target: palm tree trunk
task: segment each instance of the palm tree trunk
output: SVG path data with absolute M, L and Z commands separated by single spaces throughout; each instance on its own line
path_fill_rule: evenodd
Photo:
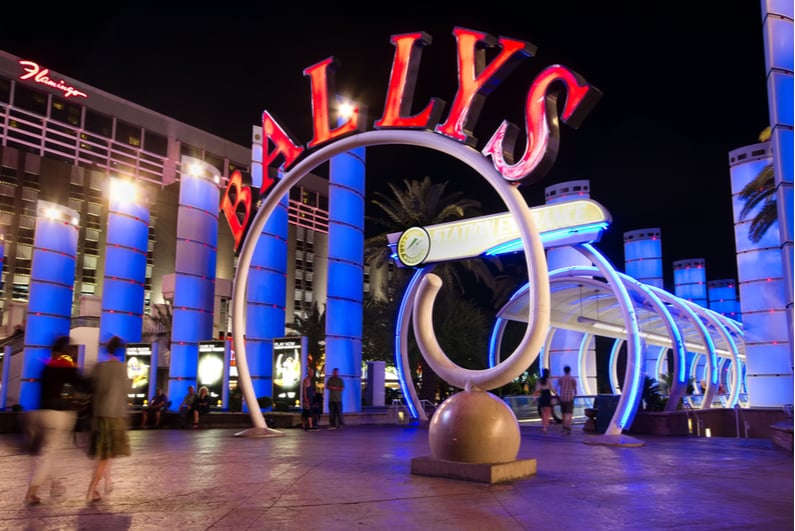
M 423 356 L 420 356 L 420 365 L 422 373 L 422 383 L 420 388 L 419 397 L 420 400 L 427 400 L 436 405 L 436 397 L 439 385 L 439 377 L 432 369 Z

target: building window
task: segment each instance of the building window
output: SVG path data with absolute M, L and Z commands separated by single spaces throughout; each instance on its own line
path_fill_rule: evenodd
M 167 154 L 168 142 L 167 138 L 163 136 L 145 129 L 144 138 L 144 149 L 149 152 L 155 154 L 165 157 Z
M 317 206 L 317 200 L 318 194 L 306 190 L 302 190 L 301 199 L 302 204 L 313 206 Z
M 11 84 L 10 80 L 4 78 L 0 78 L 0 102 L 9 103 L 10 101 Z
M 15 186 L 17 185 L 17 174 L 15 169 L 5 166 L 0 166 L 0 179 L 2 182 L 11 184 Z
M 202 161 L 202 153 L 200 149 L 185 143 L 181 143 L 181 156 L 189 156 L 197 159 Z
M 82 107 L 75 104 L 66 102 L 54 97 L 53 97 L 51 106 L 50 117 L 57 121 L 77 127 L 79 127 L 81 122 L 81 117 Z
M 79 213 L 82 209 L 82 200 L 74 198 L 69 198 L 68 205 L 72 210 L 74 210 Z
M 0 210 L 7 212 L 16 212 L 16 207 L 14 197 L 5 195 L 0 195 Z
M 86 109 L 85 118 L 85 129 L 90 132 L 108 138 L 112 138 L 112 129 L 113 121 L 111 117 L 88 109 Z
M 14 275 L 13 283 L 12 296 L 13 300 L 23 301 L 28 301 L 29 285 L 30 280 L 29 276 L 18 275 Z
M 14 98 L 14 105 L 19 108 L 36 113 L 41 116 L 46 116 L 47 108 L 47 98 L 46 94 L 40 93 L 17 83 Z
M 121 121 L 117 121 L 116 126 L 115 140 L 124 144 L 136 147 L 141 147 L 141 128 L 131 125 Z
M 205 153 L 205 162 L 217 169 L 219 173 L 219 175 L 223 175 L 224 171 L 224 161 L 223 157 L 216 156 L 210 153 Z
M 236 162 L 230 161 L 229 162 L 229 172 L 230 174 L 237 170 L 242 171 L 246 171 L 247 166 Z

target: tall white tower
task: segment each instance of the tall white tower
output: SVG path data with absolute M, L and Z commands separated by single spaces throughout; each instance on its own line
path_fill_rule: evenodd
M 744 220 L 739 220 L 739 214 L 745 204 L 739 198 L 739 193 L 746 184 L 755 178 L 772 159 L 771 144 L 765 143 L 743 147 L 729 153 L 732 199 L 734 216 L 739 292 L 746 351 L 747 382 L 750 406 L 775 407 L 793 403 L 792 347 L 788 336 L 787 287 L 782 258 L 778 223 L 774 223 L 759 242 L 753 243 L 748 237 L 748 228 L 752 221 L 754 212 Z M 791 267 L 786 275 L 793 276 Z

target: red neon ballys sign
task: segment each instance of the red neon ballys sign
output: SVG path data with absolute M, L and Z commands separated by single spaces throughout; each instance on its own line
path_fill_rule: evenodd
M 20 59 L 19 63 L 23 68 L 25 73 L 19 76 L 19 79 L 24 80 L 32 79 L 34 82 L 39 83 L 62 92 L 65 98 L 74 97 L 82 97 L 87 98 L 87 94 L 66 83 L 64 80 L 54 80 L 49 77 L 49 69 L 43 68 L 35 62 Z
M 431 43 L 431 37 L 422 31 L 391 36 L 395 50 L 383 115 L 372 124 L 375 129 L 412 129 L 432 131 L 466 145 L 475 146 L 478 140 L 472 135 L 483 101 L 521 61 L 535 53 L 536 47 L 525 41 L 503 37 L 497 38 L 482 32 L 456 27 L 453 32 L 457 42 L 458 88 L 445 121 L 439 124 L 445 103 L 433 97 L 418 114 L 410 115 L 422 49 Z M 602 94 L 577 74 L 560 64 L 546 67 L 534 80 L 526 95 L 524 109 L 526 139 L 521 156 L 515 156 L 518 127 L 505 120 L 485 144 L 481 152 L 492 160 L 493 167 L 508 181 L 517 185 L 537 182 L 550 168 L 556 159 L 559 142 L 558 118 L 576 128 Z M 275 180 L 266 176 L 271 166 L 287 171 L 310 151 L 345 136 L 362 131 L 358 109 L 354 111 L 349 119 L 335 128 L 330 127 L 329 96 L 335 97 L 334 76 L 337 66 L 335 59 L 331 57 L 304 69 L 304 75 L 310 79 L 312 112 L 313 136 L 305 147 L 298 144 L 267 110 L 263 112 L 262 123 L 265 150 L 263 161 L 265 178 L 258 192 L 243 184 L 241 173 L 233 174 L 220 205 L 234 235 L 237 251 L 252 215 L 256 194 L 265 194 Z M 484 49 L 500 47 L 498 54 L 487 65 Z M 557 110 L 557 99 L 565 91 L 565 100 L 560 117 Z

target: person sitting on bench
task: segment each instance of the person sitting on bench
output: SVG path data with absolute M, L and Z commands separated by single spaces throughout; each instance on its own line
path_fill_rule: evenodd
M 167 395 L 163 392 L 162 388 L 158 388 L 155 395 L 151 399 L 148 405 L 143 407 L 141 413 L 141 423 L 140 428 L 145 429 L 148 423 L 149 414 L 152 413 L 154 418 L 154 428 L 159 428 L 162 412 L 167 410 L 170 404 Z
M 191 411 L 193 418 L 193 427 L 194 429 L 198 428 L 200 416 L 204 416 L 210 412 L 210 402 L 211 398 L 207 386 L 202 386 L 197 394 L 192 406 Z

